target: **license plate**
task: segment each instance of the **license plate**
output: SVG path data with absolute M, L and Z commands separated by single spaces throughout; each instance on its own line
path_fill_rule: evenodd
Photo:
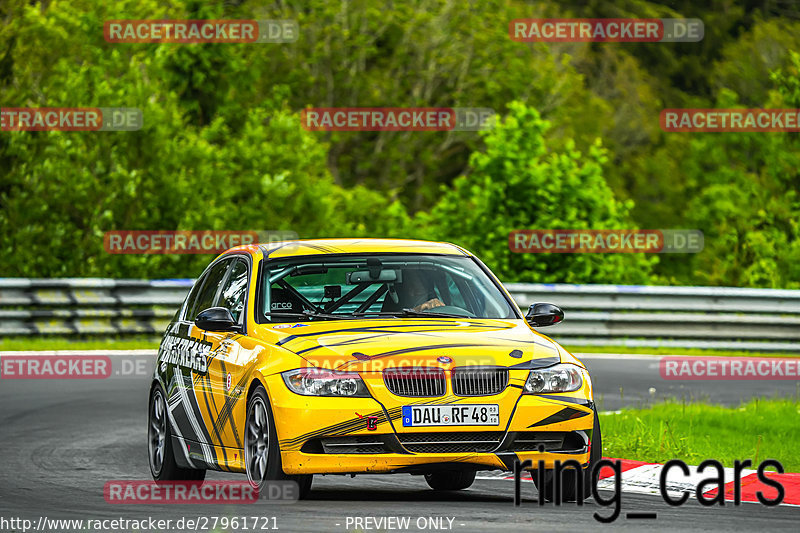
M 495 404 L 480 404 L 454 405 L 415 405 L 403 407 L 403 427 L 433 426 L 455 426 L 476 425 L 495 426 L 499 425 L 499 406 Z

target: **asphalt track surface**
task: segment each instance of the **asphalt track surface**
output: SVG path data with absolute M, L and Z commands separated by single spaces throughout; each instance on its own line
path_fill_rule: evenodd
M 702 401 L 730 406 L 734 406 L 755 397 L 800 396 L 800 383 L 796 380 L 760 380 L 756 379 L 742 380 L 666 380 L 661 377 L 659 371 L 659 357 L 644 355 L 604 354 L 592 354 L 588 355 L 575 353 L 590 371 L 595 389 L 595 400 L 600 410 L 617 410 L 625 406 L 636 407 L 646 406 L 657 401 L 672 399 L 691 401 Z
M 103 499 L 103 486 L 108 480 L 149 479 L 146 448 L 147 375 L 96 380 L 0 380 L 0 445 L 5 463 L 0 471 L 0 531 L 12 530 L 1 519 L 26 518 L 37 522 L 39 517 L 85 519 L 169 519 L 232 516 L 275 516 L 279 531 L 380 531 L 347 525 L 347 517 L 411 517 L 411 531 L 442 531 L 416 528 L 416 520 L 427 517 L 453 517 L 452 531 L 579 531 L 591 528 L 599 530 L 702 531 L 800 531 L 800 508 L 784 506 L 770 508 L 756 504 L 706 508 L 692 500 L 678 508 L 670 508 L 657 496 L 622 493 L 621 516 L 610 526 L 594 520 L 594 512 L 607 517 L 613 510 L 589 500 L 584 505 L 538 506 L 534 484 L 524 481 L 522 506 L 512 506 L 513 482 L 505 480 L 479 480 L 468 490 L 455 493 L 434 493 L 419 476 L 316 476 L 310 499 L 290 504 L 259 503 L 237 506 L 205 505 L 111 505 Z M 732 405 L 749 397 L 796 394 L 795 382 L 753 381 L 666 382 L 659 377 L 656 359 L 637 357 L 623 359 L 605 356 L 585 359 L 594 376 L 596 394 L 604 409 L 643 404 L 666 396 L 704 398 Z M 242 476 L 212 472 L 206 478 L 243 480 Z M 657 519 L 626 518 L 627 513 L 657 513 Z

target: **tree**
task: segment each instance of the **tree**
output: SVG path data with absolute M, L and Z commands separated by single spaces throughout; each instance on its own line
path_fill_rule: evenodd
M 603 166 L 607 160 L 606 152 L 598 141 L 585 157 L 569 142 L 562 151 L 550 151 L 545 137 L 550 124 L 535 109 L 519 102 L 509 104 L 509 115 L 491 131 L 483 134 L 486 149 L 472 153 L 468 174 L 455 179 L 452 189 L 443 189 L 441 198 L 430 213 L 420 213 L 416 220 L 420 227 L 420 233 L 430 238 L 454 242 L 478 254 L 497 275 L 505 281 L 587 283 L 646 283 L 651 280 L 650 271 L 657 259 L 639 254 L 537 254 L 511 253 L 508 244 L 509 231 L 521 229 L 624 229 L 632 227 L 628 215 L 632 202 L 618 202 L 603 178 Z
M 112 45 L 102 40 L 102 21 L 114 15 L 86 9 L 77 2 L 53 4 L 48 11 L 19 3 L 10 25 L 13 30 L 0 35 L 0 45 L 9 46 L 10 77 L 1 80 L 7 101 L 47 107 L 138 107 L 143 111 L 144 128 L 133 132 L 2 132 L 0 139 L 0 275 L 34 277 L 89 276 L 130 277 L 180 277 L 197 275 L 208 261 L 208 256 L 110 255 L 103 250 L 103 232 L 111 230 L 293 230 L 303 237 L 366 235 L 376 232 L 402 231 L 407 218 L 402 207 L 363 187 L 345 189 L 335 184 L 327 166 L 328 147 L 301 127 L 297 113 L 287 107 L 287 88 L 278 86 L 240 112 L 241 106 L 221 106 L 203 121 L 178 91 L 169 88 L 170 45 Z M 146 7 L 131 1 L 132 11 Z M 85 40 L 71 38 L 76 35 L 88 36 Z
M 800 153 L 794 133 L 740 133 L 694 134 L 681 169 L 697 186 L 688 194 L 687 220 L 705 233 L 705 250 L 692 259 L 690 270 L 681 279 L 701 284 L 785 288 L 800 288 Z M 770 76 L 775 85 L 765 108 L 800 108 L 800 54 L 790 52 L 790 67 L 776 71 Z M 717 107 L 728 108 L 738 106 L 737 95 L 730 91 L 721 91 Z

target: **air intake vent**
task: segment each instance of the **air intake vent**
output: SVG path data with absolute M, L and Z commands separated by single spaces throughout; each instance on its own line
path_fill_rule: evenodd
M 384 370 L 383 374 L 385 383 L 388 389 L 395 395 L 407 397 L 432 397 L 443 396 L 446 390 L 445 375 L 443 369 L 437 368 L 395 368 Z
M 397 435 L 404 448 L 415 453 L 483 453 L 491 451 L 497 448 L 503 436 L 503 432 L 450 432 L 446 433 L 402 433 Z
M 464 367 L 453 369 L 452 378 L 453 394 L 460 396 L 484 396 L 497 394 L 503 391 L 507 387 L 509 376 L 508 369 L 504 368 L 499 368 Z
M 513 439 L 507 448 L 510 451 L 520 452 L 527 451 L 541 451 L 560 453 L 579 453 L 584 452 L 587 448 L 587 443 L 581 435 L 575 432 L 520 432 L 515 434 Z
M 385 445 L 382 436 L 357 436 L 355 437 L 343 437 L 327 438 L 321 439 L 321 443 L 324 453 L 329 454 L 370 454 L 389 453 Z

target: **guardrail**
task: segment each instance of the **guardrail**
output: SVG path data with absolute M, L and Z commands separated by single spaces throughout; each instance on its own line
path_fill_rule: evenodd
M 39 335 L 58 335 L 161 334 L 191 288 L 193 280 L 117 280 L 88 278 L 38 279 L 0 278 L 0 336 Z
M 576 346 L 615 346 L 704 348 L 800 352 L 800 291 L 744 288 L 539 284 L 507 283 L 506 287 L 523 310 L 533 302 L 553 302 L 565 309 L 566 319 L 562 324 L 542 329 L 544 333 L 565 344 Z M 57 335 L 160 334 L 181 303 L 192 284 L 192 280 L 179 280 L 39 279 L 0 278 L 0 336 Z
M 562 343 L 575 346 L 613 346 L 732 349 L 760 351 L 800 352 L 800 290 L 755 289 L 745 288 L 540 284 L 507 283 L 507 288 L 522 309 L 535 302 L 552 302 L 565 309 L 565 322 L 541 331 Z

